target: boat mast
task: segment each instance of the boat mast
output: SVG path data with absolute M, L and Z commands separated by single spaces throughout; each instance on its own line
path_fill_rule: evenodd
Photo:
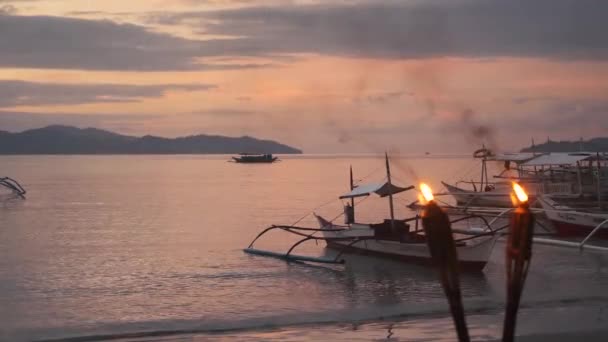
M 597 154 L 597 194 L 598 208 L 602 209 L 601 208 L 601 181 L 600 174 L 601 176 L 601 171 L 600 156 L 598 151 Z
M 485 149 L 485 144 L 482 145 L 482 151 L 483 149 L 484 153 L 482 157 L 482 163 L 481 178 L 480 187 L 479 191 L 482 192 L 484 188 L 484 177 L 486 180 L 486 184 L 487 182 L 487 175 L 486 158 L 487 156 L 485 152 L 486 148 Z
M 390 168 L 388 156 L 387 152 L 385 152 L 385 161 L 386 165 L 387 179 L 389 187 L 388 189 L 389 203 L 390 210 L 391 228 L 394 234 L 396 231 L 394 220 L 394 206 L 393 201 L 392 186 Z
M 355 202 L 354 197 L 351 197 L 351 201 L 352 219 L 354 223 L 355 221 Z M 353 175 L 352 164 L 350 167 L 350 190 L 352 191 L 354 188 L 354 184 Z

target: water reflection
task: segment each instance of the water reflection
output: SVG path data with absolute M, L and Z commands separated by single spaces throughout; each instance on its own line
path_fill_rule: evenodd
M 347 264 L 342 266 L 312 266 L 247 255 L 241 251 L 262 228 L 272 223 L 292 222 L 314 207 L 343 192 L 348 166 L 352 163 L 358 174 L 367 174 L 378 167 L 378 160 L 358 158 L 294 159 L 268 167 L 237 167 L 220 159 L 207 159 L 197 156 L 101 156 L 97 157 L 29 157 L 21 159 L 3 159 L 4 170 L 28 182 L 31 192 L 27 200 L 0 201 L 0 309 L 0 317 L 8 334 L 22 333 L 17 340 L 110 333 L 118 331 L 254 328 L 271 324 L 293 325 L 314 322 L 356 322 L 383 317 L 419 317 L 429 312 L 447 312 L 446 302 L 434 269 L 366 256 L 347 255 Z M 542 248 L 535 252 L 524 298 L 525 306 L 541 295 L 543 301 L 566 297 L 604 296 L 608 278 L 604 261 L 599 258 Z M 490 297 L 502 300 L 501 290 L 504 286 L 502 254 L 497 252 L 483 274 L 463 275 L 461 281 L 467 310 L 473 300 Z M 459 162 L 452 160 L 413 160 L 418 172 L 436 180 L 446 179 Z M 379 199 L 377 208 L 371 203 L 367 212 L 360 208 L 361 218 L 372 221 L 386 215 L 386 203 Z M 273 234 L 265 243 L 280 251 L 291 245 L 288 238 Z M 319 255 L 325 248 L 312 243 L 299 249 L 298 254 Z M 411 215 L 404 206 L 397 206 L 398 217 Z
M 354 308 L 371 305 L 378 308 L 391 306 L 396 308 L 401 304 L 422 305 L 428 302 L 443 303 L 444 299 L 443 290 L 439 282 L 437 271 L 431 267 L 405 263 L 382 258 L 355 254 L 343 254 L 346 263 L 342 266 L 321 266 L 306 264 L 302 264 L 298 267 L 309 267 L 315 270 L 315 276 L 310 279 L 330 288 L 335 295 L 342 294 L 346 308 Z M 494 293 L 484 273 L 462 273 L 461 278 L 461 289 L 464 297 L 485 297 Z M 326 248 L 324 256 L 333 256 L 337 252 Z

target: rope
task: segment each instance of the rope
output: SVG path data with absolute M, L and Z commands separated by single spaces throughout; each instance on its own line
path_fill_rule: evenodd
M 314 208 L 309 212 L 308 212 L 293 223 L 292 222 L 291 226 L 294 226 L 313 213 L 317 210 L 335 201 L 335 198 L 332 198 L 332 199 Z
M 470 162 L 469 165 L 468 169 L 464 169 L 464 171 L 459 173 L 454 174 L 451 178 L 450 176 L 448 180 L 451 184 L 452 183 L 456 180 L 461 180 L 465 178 L 465 176 L 468 176 L 472 174 L 472 172 L 473 168 L 478 167 L 479 167 L 477 162 Z
M 382 168 L 378 167 L 372 171 L 365 176 L 361 178 L 359 178 L 355 180 L 352 180 L 356 183 L 362 182 L 364 180 L 368 178 L 379 171 Z
M 328 221 L 331 223 L 340 217 L 344 215 L 344 213 L 343 211 L 336 216 L 330 220 Z M 358 205 L 363 202 L 369 198 L 369 196 L 368 196 L 366 197 L 365 197 L 359 201 L 354 204 L 357 205 Z

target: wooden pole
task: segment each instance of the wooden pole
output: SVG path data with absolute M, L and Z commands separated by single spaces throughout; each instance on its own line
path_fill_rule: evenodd
M 351 197 L 352 218 L 353 224 L 355 221 L 355 202 L 354 197 Z M 351 164 L 350 169 L 350 190 L 352 191 L 354 188 L 354 183 L 352 166 Z
M 601 208 L 601 177 L 600 179 L 601 169 L 599 152 L 597 152 L 597 194 L 598 208 Z
M 479 192 L 483 191 L 484 175 L 486 163 L 485 154 L 482 158 L 482 166 L 481 173 L 480 188 Z M 482 145 L 482 149 L 486 150 L 485 149 L 485 145 Z
M 394 206 L 393 201 L 392 186 L 390 168 L 388 156 L 388 152 L 385 152 L 385 160 L 387 176 L 387 179 L 389 187 L 388 191 L 389 201 L 390 213 L 391 225 L 391 229 L 393 233 L 396 233 L 396 230 L 394 220 Z

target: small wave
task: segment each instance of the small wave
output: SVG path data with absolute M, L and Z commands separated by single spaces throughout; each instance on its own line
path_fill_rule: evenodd
M 113 333 L 103 333 L 69 337 L 36 339 L 40 342 L 85 342 L 111 340 L 153 337 L 162 337 L 180 335 L 205 334 L 217 334 L 242 331 L 253 331 L 306 325 L 345 324 L 389 320 L 422 318 L 432 316 L 442 316 L 447 314 L 447 304 L 443 300 L 433 303 L 429 303 L 413 305 L 406 305 L 402 304 L 391 306 L 367 307 L 292 314 L 287 314 L 237 320 L 223 320 L 161 321 L 125 324 L 120 325 L 112 324 L 99 328 L 104 331 L 113 331 Z M 497 303 L 482 301 L 471 306 L 496 308 Z M 157 329 L 164 325 L 167 329 Z M 139 331 L 133 331 L 136 326 Z M 66 328 L 62 332 L 66 334 Z
M 36 339 L 40 342 L 88 342 L 127 339 L 165 337 L 171 336 L 233 333 L 243 331 L 254 331 L 311 325 L 346 324 L 387 321 L 413 320 L 438 317 L 447 317 L 449 313 L 446 301 L 442 299 L 435 302 L 413 305 L 408 303 L 390 306 L 366 307 L 303 313 L 278 315 L 237 320 L 223 320 L 153 321 L 119 325 L 112 324 L 101 327 L 99 333 L 92 332 L 88 335 L 65 337 Z M 582 298 L 578 297 L 554 299 L 546 298 L 522 303 L 521 308 L 526 309 L 559 307 L 577 305 L 596 305 L 601 304 L 608 305 L 608 297 L 600 297 L 595 296 Z M 467 315 L 499 313 L 504 309 L 504 303 L 490 298 L 479 298 L 465 301 Z M 66 334 L 66 329 L 62 329 L 62 333 Z M 164 326 L 166 329 L 157 329 Z

